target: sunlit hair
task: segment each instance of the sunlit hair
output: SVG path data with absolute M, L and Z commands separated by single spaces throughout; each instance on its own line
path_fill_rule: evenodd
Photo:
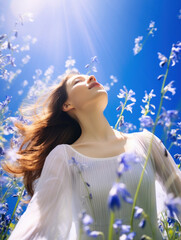
M 41 173 L 45 160 L 47 156 L 53 148 L 60 144 L 71 144 L 76 141 L 79 137 L 81 133 L 81 129 L 79 125 L 76 120 L 69 116 L 66 112 L 62 111 L 62 107 L 65 102 L 68 98 L 66 88 L 66 83 L 69 78 L 77 73 L 73 73 L 65 76 L 62 80 L 59 85 L 55 87 L 49 95 L 46 101 L 45 101 L 40 105 L 38 101 L 33 107 L 33 114 L 31 118 L 31 124 L 24 124 L 19 122 L 15 124 L 22 136 L 22 143 L 17 153 L 18 157 L 16 164 L 6 161 L 2 165 L 3 169 L 8 172 L 17 176 L 23 176 L 24 184 L 29 195 L 31 196 L 34 194 L 34 190 L 33 185 L 34 181 L 40 177 Z

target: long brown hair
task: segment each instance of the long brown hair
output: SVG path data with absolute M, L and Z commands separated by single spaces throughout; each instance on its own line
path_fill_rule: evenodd
M 17 163 L 19 164 L 13 164 L 7 161 L 2 164 L 3 169 L 8 172 L 17 176 L 23 176 L 24 184 L 29 195 L 32 196 L 34 193 L 33 182 L 40 177 L 41 173 L 45 160 L 47 156 L 53 148 L 60 144 L 71 144 L 77 140 L 81 134 L 81 130 L 80 126 L 76 120 L 69 116 L 66 112 L 62 111 L 62 107 L 68 97 L 66 89 L 66 83 L 69 78 L 77 73 L 72 73 L 65 76 L 60 83 L 51 93 L 47 99 L 43 104 L 41 109 L 38 113 L 35 111 L 32 119 L 31 124 L 15 123 L 16 126 L 20 132 L 23 140 L 18 152 L 17 151 L 18 156 Z M 34 104 L 34 108 L 36 111 L 37 106 Z

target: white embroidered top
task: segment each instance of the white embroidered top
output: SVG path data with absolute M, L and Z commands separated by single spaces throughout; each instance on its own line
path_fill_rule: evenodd
M 9 240 L 79 240 L 79 213 L 84 210 L 95 219 L 91 230 L 103 231 L 106 240 L 108 239 L 109 216 L 110 212 L 108 208 L 108 195 L 111 188 L 116 179 L 116 172 L 118 165 L 118 156 L 102 158 L 94 158 L 86 156 L 78 152 L 72 147 L 66 144 L 61 144 L 54 148 L 47 157 L 40 177 L 35 188 L 35 192 L 25 212 L 21 217 L 10 237 Z M 138 226 L 140 220 L 134 219 L 134 230 L 136 234 L 135 240 L 140 239 L 144 233 L 156 240 L 162 239 L 157 223 L 156 199 L 155 190 L 155 179 L 159 180 L 168 192 L 173 192 L 176 196 L 181 195 L 181 174 L 170 154 L 165 157 L 165 147 L 155 135 L 154 138 L 150 158 L 147 164 L 136 205 L 144 209 L 145 213 L 149 216 L 151 225 L 147 222 L 145 228 L 141 229 Z M 152 135 L 149 131 L 145 130 L 143 132 L 139 132 L 128 134 L 128 140 L 125 145 L 126 152 L 134 152 L 143 158 L 141 162 L 132 165 L 129 171 L 125 172 L 121 178 L 121 182 L 125 183 L 133 199 L 143 167 L 148 148 Z M 116 211 L 116 219 L 122 219 L 124 224 L 130 224 L 130 220 L 132 205 L 121 200 L 121 206 L 120 210 Z M 92 239 L 84 234 L 80 238 L 84 240 Z M 77 164 L 73 164 L 72 157 L 76 160 Z M 91 192 L 92 199 L 88 198 Z M 100 236 L 96 239 L 103 239 Z M 177 217 L 181 220 L 181 216 Z M 88 188 L 87 182 L 90 186 Z

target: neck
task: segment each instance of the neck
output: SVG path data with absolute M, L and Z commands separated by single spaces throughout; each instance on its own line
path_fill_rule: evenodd
M 93 111 L 86 111 L 86 112 L 78 114 L 79 123 L 81 127 L 82 132 L 78 142 L 84 143 L 86 142 L 90 142 L 95 141 L 93 142 L 99 141 L 103 142 L 115 137 L 115 132 L 110 125 L 104 115 L 103 112 Z

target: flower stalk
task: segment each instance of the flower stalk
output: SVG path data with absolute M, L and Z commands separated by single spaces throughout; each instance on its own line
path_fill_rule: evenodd
M 164 88 L 165 84 L 169 69 L 171 59 L 172 49 L 171 51 L 167 65 L 167 68 L 162 85 L 161 92 L 161 98 L 157 114 L 155 122 L 153 128 L 152 132 L 153 134 L 151 138 L 150 144 L 149 145 L 148 152 L 146 157 L 144 166 L 140 177 L 139 181 L 134 198 L 132 208 L 131 216 L 130 221 L 131 229 L 133 232 L 133 226 L 134 210 L 138 196 L 140 188 L 143 178 L 146 167 L 151 153 L 152 146 L 154 135 L 159 118 L 161 110 L 162 104 L 163 104 L 164 92 Z

